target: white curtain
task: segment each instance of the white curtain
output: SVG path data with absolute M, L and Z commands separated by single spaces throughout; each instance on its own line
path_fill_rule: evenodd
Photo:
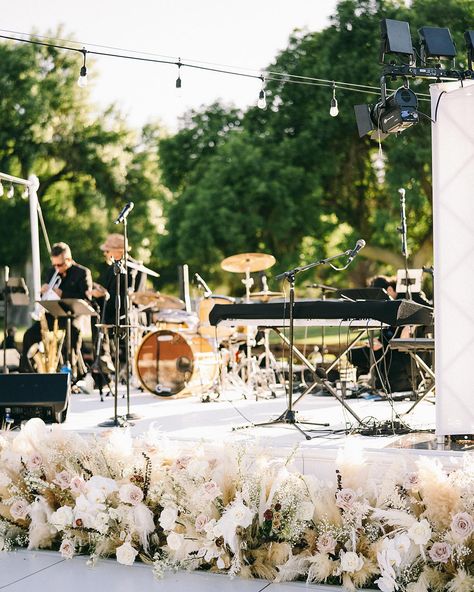
M 436 430 L 438 435 L 474 434 L 474 83 L 465 81 L 463 87 L 459 82 L 431 85 L 432 120 L 432 159 L 433 181 L 435 320 Z

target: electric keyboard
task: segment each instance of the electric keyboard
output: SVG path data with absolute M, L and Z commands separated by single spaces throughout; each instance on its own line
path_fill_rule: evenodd
M 296 301 L 294 305 L 293 314 L 295 326 L 344 326 L 358 328 L 376 328 L 382 326 L 427 325 L 433 324 L 433 309 L 407 300 L 370 301 L 322 300 L 312 300 L 310 301 Z M 285 327 L 289 325 L 289 303 L 279 303 L 216 304 L 209 313 L 210 325 L 276 327 Z

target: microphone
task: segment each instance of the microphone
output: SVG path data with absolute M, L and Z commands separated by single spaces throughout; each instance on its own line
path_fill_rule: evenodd
M 356 244 L 355 246 L 350 252 L 348 256 L 348 263 L 352 262 L 352 261 L 358 253 L 366 244 L 365 240 L 361 239 L 359 239 Z
M 128 202 L 123 208 L 115 221 L 115 224 L 118 224 L 124 221 L 127 217 L 134 207 L 134 202 Z

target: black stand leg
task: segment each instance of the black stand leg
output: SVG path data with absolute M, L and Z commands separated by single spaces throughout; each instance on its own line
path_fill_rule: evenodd
M 296 420 L 296 413 L 293 408 L 293 360 L 294 354 L 293 350 L 294 346 L 294 293 L 295 273 L 288 271 L 286 278 L 290 285 L 289 311 L 289 341 L 290 343 L 289 356 L 288 398 L 288 407 L 277 419 L 267 422 L 252 424 L 248 426 L 242 426 L 242 428 L 232 428 L 235 429 L 241 429 L 249 427 L 260 427 L 271 426 L 281 424 L 287 424 L 292 426 L 298 430 L 307 440 L 311 440 L 312 436 L 302 429 L 300 425 L 316 426 L 323 427 L 329 427 L 329 423 L 315 423 Z

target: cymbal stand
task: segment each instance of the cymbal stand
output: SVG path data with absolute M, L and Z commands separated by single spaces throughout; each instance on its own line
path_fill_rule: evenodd
M 246 331 L 246 354 L 247 358 L 246 360 L 247 366 L 247 385 L 251 390 L 252 384 L 252 349 L 250 328 L 251 327 L 247 326 Z M 250 275 L 250 270 L 248 266 L 245 271 L 245 278 L 242 282 L 246 288 L 245 303 L 248 304 L 251 302 L 250 295 L 250 290 L 254 283 L 253 279 Z M 256 399 L 258 399 L 258 395 L 256 392 Z

